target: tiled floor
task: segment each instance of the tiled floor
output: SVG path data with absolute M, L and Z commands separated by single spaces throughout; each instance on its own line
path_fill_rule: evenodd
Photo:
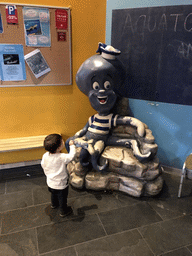
M 27 167 L 1 172 L 0 193 L 0 256 L 36 256 L 40 255 L 53 256 L 123 256 L 151 256 L 155 255 L 176 256 L 185 256 L 192 255 L 192 180 L 184 180 L 182 196 L 179 200 L 177 196 L 180 179 L 180 177 L 165 171 L 163 175 L 165 182 L 162 193 L 156 197 L 150 198 L 145 197 L 137 199 L 121 193 L 115 192 L 106 192 L 78 191 L 70 188 L 68 203 L 72 206 L 74 214 L 63 219 L 59 217 L 57 209 L 53 210 L 50 207 L 50 195 L 47 189 L 45 179 L 39 165 L 32 167 Z M 22 177 L 21 173 L 26 175 Z M 16 176 L 13 180 L 13 175 Z

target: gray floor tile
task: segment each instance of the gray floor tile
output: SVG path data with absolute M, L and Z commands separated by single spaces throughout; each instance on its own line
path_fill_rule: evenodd
M 163 256 L 191 256 L 192 255 L 188 249 L 184 247 L 179 249 L 160 255 Z
M 149 198 L 145 197 L 138 198 L 130 196 L 129 195 L 122 192 L 115 191 L 114 190 L 113 195 L 121 204 L 123 206 L 136 204 L 140 202 L 144 202 L 148 200 L 148 199 Z
M 6 183 L 7 189 L 7 193 L 15 192 L 19 191 L 28 190 L 36 188 L 39 188 L 46 185 L 46 178 L 43 176 L 39 177 L 29 177 L 25 179 L 15 180 L 7 181 L 7 185 Z
M 5 192 L 5 182 L 0 182 L 0 194 L 4 194 Z
M 73 188 L 69 185 L 69 191 L 68 198 L 79 197 L 89 194 L 88 193 L 87 191 L 82 189 L 81 191 L 81 189 L 77 189 Z
M 76 252 L 74 248 L 75 247 L 69 247 L 65 249 L 60 249 L 52 252 L 43 254 L 43 256 L 77 256 Z
M 33 189 L 33 193 L 34 205 L 42 204 L 46 203 L 50 203 L 51 201 L 51 195 L 49 191 L 48 192 L 48 188 L 47 186 L 43 186 L 41 187 L 37 187 Z
M 37 228 L 39 253 L 42 253 L 67 247 L 75 244 L 84 242 L 101 237 L 105 236 L 105 233 L 101 224 L 97 216 L 95 214 L 90 216 L 86 216 L 86 218 L 78 218 L 59 223 L 42 226 Z
M 148 202 L 153 208 L 162 218 L 163 220 L 167 220 L 173 218 L 174 218 L 188 214 L 192 212 L 192 200 L 188 199 L 189 200 L 183 200 L 182 198 L 178 199 L 174 198 L 170 198 L 169 200 L 157 200 L 153 199 L 153 201 Z
M 75 198 L 69 198 L 70 201 L 70 205 L 73 207 L 75 216 L 76 215 L 83 215 L 92 214 L 104 211 L 109 211 L 107 210 L 115 209 L 122 206 L 121 205 L 120 202 L 114 197 L 110 195 L 101 194 L 95 194 L 97 195 L 91 194 L 86 196 Z
M 162 192 L 162 193 L 159 194 L 158 197 L 166 199 L 167 198 L 174 198 L 178 199 L 178 193 L 181 176 L 175 175 L 168 173 L 163 173 L 164 185 Z M 181 197 L 184 198 L 191 198 L 192 196 L 192 180 L 185 178 L 183 182 Z
M 24 192 L 22 191 L 21 191 L 13 193 L 6 194 L 0 195 L 0 212 L 8 211 L 20 208 L 25 208 L 25 207 L 33 205 L 32 194 L 32 190 L 29 190 Z
M 186 216 L 157 223 L 143 227 L 139 228 L 139 230 L 145 239 L 147 243 L 152 249 L 155 254 L 162 254 L 175 249 L 188 245 L 192 243 L 192 218 L 188 215 Z
M 99 216 L 107 232 L 107 234 L 112 234 L 123 231 L 139 227 L 145 225 L 157 222 L 162 220 L 159 216 L 148 204 L 144 202 L 145 203 L 139 203 L 135 205 L 128 206 L 105 212 L 99 213 Z
M 192 254 L 192 244 L 188 246 L 187 247 Z
M 0 255 L 3 256 L 37 256 L 38 254 L 37 248 L 36 231 L 33 229 L 29 229 L 31 230 L 28 230 L 20 232 L 7 235 L 0 236 Z
M 2 214 L 2 234 L 6 234 L 12 232 L 16 232 L 22 230 L 23 230 L 50 223 L 55 218 L 56 220 L 57 211 L 51 209 L 49 205 L 38 205 L 40 206 L 35 206 L 8 212 Z
M 130 255 L 139 256 L 153 256 L 153 254 L 149 248 L 146 243 L 137 230 L 132 230 L 134 231 L 128 231 L 121 233 L 109 236 L 99 239 L 81 244 L 76 246 L 76 249 L 78 253 L 78 256 L 99 256 L 103 255 L 108 256 L 126 256 Z
M 0 234 L 1 236 L 2 226 L 2 214 L 0 212 Z

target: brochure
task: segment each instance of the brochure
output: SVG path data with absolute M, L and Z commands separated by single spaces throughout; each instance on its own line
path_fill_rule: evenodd
M 30 53 L 24 56 L 24 58 L 30 68 L 32 72 L 35 76 L 37 78 L 38 78 L 51 71 L 51 70 L 46 61 L 38 48 Z
M 5 10 L 6 8 L 6 16 L 7 24 L 18 24 L 18 18 L 17 7 L 14 5 L 6 5 Z
M 56 28 L 58 29 L 67 30 L 68 28 L 68 14 L 67 10 L 59 9 L 58 8 L 55 12 L 55 16 Z
M 24 59 L 23 45 L 9 44 L 0 44 L 0 68 L 1 80 L 4 81 L 15 81 L 26 80 L 25 62 Z
M 23 14 L 25 33 L 25 41 L 27 46 L 38 47 L 49 47 L 51 46 L 50 27 L 50 20 L 49 9 L 47 8 L 37 8 L 23 7 Z
M 1 11 L 0 13 L 0 33 L 3 33 L 3 27 L 2 20 Z

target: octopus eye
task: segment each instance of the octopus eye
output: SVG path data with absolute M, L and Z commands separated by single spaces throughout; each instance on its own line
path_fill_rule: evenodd
M 109 89 L 111 86 L 110 82 L 109 81 L 105 81 L 104 86 L 105 89 Z
M 93 88 L 94 90 L 98 90 L 99 88 L 99 83 L 98 82 L 94 82 L 93 84 Z

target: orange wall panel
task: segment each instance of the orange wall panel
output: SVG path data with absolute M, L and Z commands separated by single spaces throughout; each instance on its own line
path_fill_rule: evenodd
M 37 5 L 50 6 L 67 7 L 71 8 L 72 49 L 72 69 L 73 83 L 69 86 L 54 86 L 24 87 L 0 88 L 0 99 L 1 103 L 0 120 L 0 139 L 40 135 L 48 134 L 54 132 L 58 132 L 68 136 L 73 135 L 84 126 L 87 121 L 89 116 L 95 112 L 90 105 L 88 98 L 80 92 L 75 83 L 75 76 L 78 69 L 83 62 L 89 57 L 96 53 L 98 42 L 105 42 L 106 1 L 100 0 L 67 0 L 63 1 L 59 0 L 52 1 L 48 0 L 30 1 L 18 1 L 13 4 Z M 18 152 L 4 153 L 0 153 L 0 164 L 40 159 L 42 155 L 42 150 L 31 150 Z M 4 3 L 11 3 L 5 0 Z

